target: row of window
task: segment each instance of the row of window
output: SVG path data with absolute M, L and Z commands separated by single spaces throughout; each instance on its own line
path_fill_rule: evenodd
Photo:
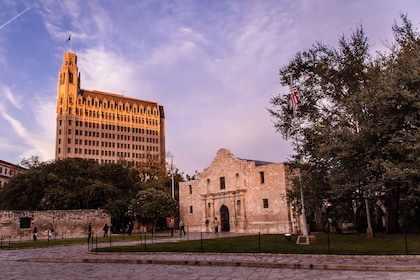
M 104 119 L 115 121 L 135 123 L 141 125 L 146 125 L 157 126 L 159 125 L 159 121 L 154 119 L 143 118 L 131 116 L 122 115 L 118 114 L 107 114 L 101 117 Z M 85 115 L 84 113 L 83 115 L 83 111 L 76 108 L 76 116 L 83 117 L 84 114 L 85 117 L 96 118 L 100 118 L 100 112 L 93 111 L 89 110 L 85 110 Z M 68 108 L 69 115 L 73 115 L 72 109 L 73 108 Z M 63 114 L 63 108 L 60 108 L 60 113 L 58 114 Z
M 124 143 L 105 142 L 101 142 L 101 146 L 99 141 L 89 140 L 84 140 L 84 145 L 87 146 L 99 146 L 107 148 L 115 148 L 115 144 L 118 144 L 116 145 L 118 149 L 131 149 L 135 150 L 152 151 L 159 151 L 159 148 L 155 146 L 149 146 L 132 144 L 132 145 Z M 75 144 L 78 145 L 83 145 L 83 140 L 81 139 L 75 139 Z M 67 144 L 71 144 L 71 138 L 67 138 Z M 61 138 L 58 139 L 58 144 L 61 145 Z
M 268 199 L 263 199 L 263 208 L 269 208 L 269 206 Z M 193 206 L 189 206 L 189 213 L 192 214 L 193 214 Z M 240 200 L 237 201 L 237 206 L 240 206 Z M 208 205 L 209 209 L 211 206 L 210 202 Z M 238 213 L 240 213 L 239 211 Z
M 115 125 L 107 124 L 102 124 L 89 122 L 85 122 L 76 120 L 75 122 L 75 126 L 78 127 L 94 128 L 95 129 L 110 130 L 115 131 L 115 130 L 123 132 L 130 132 L 138 134 L 155 135 L 159 135 L 158 131 L 154 130 L 124 126 Z M 68 126 L 72 126 L 72 120 L 68 120 Z M 59 119 L 59 126 L 62 126 L 63 121 Z
M 153 146 L 137 145 L 133 144 L 134 145 L 119 143 L 117 143 L 117 148 L 120 149 L 124 149 L 141 150 L 146 151 L 157 152 L 159 151 L 159 147 Z M 85 146 L 99 146 L 99 141 L 97 141 L 85 140 Z M 101 148 L 102 147 L 111 148 L 115 148 L 115 143 L 109 142 L 102 142 Z M 79 143 L 81 144 L 79 145 L 83 145 L 81 138 L 78 142 L 78 139 L 75 139 L 76 145 Z M 61 138 L 58 139 L 58 144 L 61 145 Z M 68 144 L 71 144 L 71 140 L 69 137 L 68 142 Z M 77 148 L 75 149 L 79 149 L 81 148 Z
M 130 158 L 141 159 L 150 158 L 149 154 L 141 153 L 120 152 L 118 150 L 117 152 L 113 151 L 103 150 L 85 149 L 75 148 L 74 151 L 75 154 L 86 155 L 99 156 L 99 151 L 101 154 L 101 156 L 109 157 L 113 157 L 117 156 L 118 158 L 122 157 L 123 158 Z M 67 153 L 71 153 L 71 148 L 67 148 Z M 61 154 L 61 148 L 58 148 L 58 154 Z M 157 156 L 153 155 L 153 158 L 157 159 Z
M 93 107 L 106 109 L 123 111 L 128 112 L 142 114 L 154 115 L 157 116 L 159 111 L 155 108 L 150 108 L 149 106 L 146 110 L 143 106 L 131 105 L 127 103 L 123 103 L 119 102 L 118 104 L 113 101 L 107 101 L 106 99 L 102 101 L 95 99 L 94 101 L 89 98 L 86 100 L 80 97 L 78 100 L 78 105 L 82 105 L 84 104 L 88 107 Z M 69 104 L 73 104 L 73 99 L 71 96 L 69 99 Z M 63 97 L 61 97 L 59 103 L 63 105 Z M 69 82 L 72 82 L 72 74 L 69 78 Z M 60 78 L 62 84 L 63 82 L 63 74 Z
M 220 184 L 220 189 L 226 189 L 226 186 L 225 177 L 221 177 L 219 178 Z M 265 181 L 264 176 L 264 172 L 259 172 L 260 176 L 260 180 L 261 184 L 264 184 Z M 190 186 L 189 190 L 189 193 L 192 194 L 192 187 L 190 184 L 189 188 Z M 210 179 L 208 179 L 207 182 L 207 184 L 210 184 Z M 237 176 L 239 176 L 238 173 Z
M 146 137 L 134 136 L 117 134 L 107 133 L 101 133 L 93 131 L 85 131 L 85 137 L 95 137 L 109 139 L 115 139 L 115 135 L 117 136 L 117 140 L 132 141 L 139 142 L 143 142 L 156 144 L 160 143 L 158 138 Z M 78 136 L 83 136 L 83 131 L 81 130 L 75 130 L 75 135 Z M 72 130 L 68 128 L 68 135 L 72 135 Z M 59 128 L 58 133 L 60 135 L 62 134 L 62 130 L 60 129 Z M 82 145 L 82 142 L 78 143 Z
M 0 175 L 13 176 L 18 172 L 12 169 L 0 166 Z

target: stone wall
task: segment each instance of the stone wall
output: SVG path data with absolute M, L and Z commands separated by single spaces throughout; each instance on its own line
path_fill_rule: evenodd
M 32 231 L 35 225 L 38 227 L 38 239 L 47 239 L 47 229 L 50 224 L 54 229 L 53 238 L 71 238 L 87 236 L 87 227 L 90 222 L 94 232 L 94 236 L 103 234 L 102 230 L 105 223 L 111 225 L 111 219 L 109 214 L 104 210 L 51 210 L 47 211 L 0 211 L 0 235 L 3 240 L 31 239 Z

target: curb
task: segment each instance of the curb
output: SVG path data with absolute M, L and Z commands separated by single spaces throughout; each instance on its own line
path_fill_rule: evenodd
M 18 261 L 27 262 L 54 263 L 106 263 L 129 264 L 147 264 L 170 265 L 181 265 L 204 266 L 236 266 L 251 267 L 274 268 L 301 269 L 335 270 L 367 271 L 407 271 L 420 272 L 420 265 L 382 265 L 350 264 L 331 264 L 326 263 L 322 264 L 304 263 L 288 263 L 266 262 L 244 261 L 223 261 L 201 260 L 167 260 L 145 259 L 136 259 L 132 260 L 124 259 L 106 259 L 96 258 L 82 259 L 38 258 L 31 258 L 27 259 L 22 259 Z

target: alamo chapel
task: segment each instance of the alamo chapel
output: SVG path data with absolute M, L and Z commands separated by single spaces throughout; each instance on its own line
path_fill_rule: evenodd
M 298 233 L 298 220 L 286 198 L 286 190 L 291 187 L 292 176 L 289 166 L 285 163 L 274 163 L 236 158 L 228 149 L 219 149 L 212 163 L 199 174 L 197 179 L 179 183 L 180 203 L 180 217 L 189 232 L 209 232 L 214 231 L 214 223 L 216 218 L 219 222 L 219 231 L 226 231 L 242 233 Z

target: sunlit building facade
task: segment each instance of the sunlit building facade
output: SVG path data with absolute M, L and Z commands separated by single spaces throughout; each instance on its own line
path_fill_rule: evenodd
M 81 79 L 77 64 L 77 54 L 68 51 L 64 56 L 64 60 L 58 76 L 58 91 L 56 113 L 56 142 L 55 159 L 75 158 L 92 159 L 100 163 L 115 163 L 121 160 L 131 162 L 137 165 L 150 160 L 164 164 L 165 158 L 165 137 L 166 133 L 164 109 L 158 102 L 136 99 L 117 94 L 93 90 L 80 89 Z
M 0 160 L 0 188 L 2 188 L 12 177 L 21 172 L 25 172 L 27 169 L 19 165 L 14 164 L 6 161 Z
M 197 179 L 179 183 L 180 207 L 180 216 L 189 232 L 214 232 L 216 219 L 219 224 L 219 231 L 224 232 L 251 233 L 297 233 L 299 229 L 299 223 L 296 212 L 286 198 L 287 190 L 291 188 L 293 175 L 290 171 L 290 167 L 285 163 L 274 163 L 262 161 L 236 158 L 228 149 L 219 149 L 212 163 L 199 174 Z

